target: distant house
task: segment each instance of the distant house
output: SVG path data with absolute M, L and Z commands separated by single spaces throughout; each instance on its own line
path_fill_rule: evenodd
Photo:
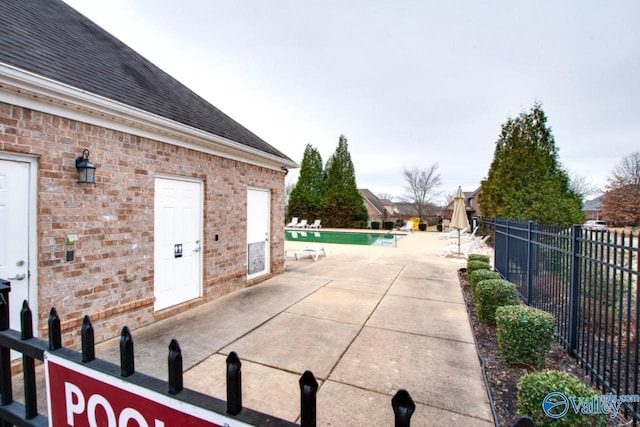
M 472 223 L 472 216 L 481 216 L 481 212 L 479 204 L 479 195 L 481 191 L 481 187 L 478 187 L 475 191 L 471 192 L 464 192 L 465 200 L 465 208 L 470 224 Z M 448 226 L 448 221 L 450 221 L 453 213 L 453 199 L 442 211 L 442 216 L 445 221 L 443 225 Z
M 395 221 L 394 207 L 392 202 L 386 200 L 386 204 L 368 189 L 357 189 L 364 199 L 367 210 L 369 223 L 372 221 L 377 221 L 382 223 L 384 221 Z
M 395 218 L 399 214 L 399 210 L 394 202 L 390 200 L 386 199 L 379 199 L 380 202 L 386 211 L 388 216 L 391 217 Z
M 398 211 L 398 218 L 405 222 L 411 218 L 416 218 L 418 215 L 417 211 L 415 207 L 412 203 L 404 202 L 396 202 L 395 205 Z
M 406 221 L 412 218 L 419 217 L 414 204 L 406 202 L 395 202 L 385 199 L 380 199 L 367 189 L 359 189 L 359 191 L 365 201 L 369 218 L 369 223 L 372 221 Z M 436 223 L 439 217 L 441 209 L 437 206 L 429 203 L 425 207 L 425 219 L 432 225 Z
M 12 277 L 10 296 L 13 328 L 23 300 L 27 300 L 36 315 L 36 333 L 45 334 L 49 309 L 55 306 L 62 320 L 64 345 L 76 346 L 83 315 L 91 316 L 98 341 L 118 335 L 124 324 L 136 328 L 284 272 L 284 183 L 286 170 L 299 165 L 60 0 L 3 0 L 0 16 L 0 178 L 3 219 L 0 225 L 0 278 Z M 95 184 L 79 183 L 75 159 L 95 165 Z
M 602 195 L 598 197 L 591 200 L 586 200 L 583 204 L 583 212 L 587 220 L 590 219 L 599 220 L 603 219 L 602 216 L 602 200 L 603 196 Z

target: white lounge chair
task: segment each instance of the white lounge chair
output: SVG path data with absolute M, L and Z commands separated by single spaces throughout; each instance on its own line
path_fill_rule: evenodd
M 303 256 L 310 256 L 314 262 L 317 261 L 321 252 L 327 258 L 327 252 L 324 247 L 310 247 L 308 246 L 298 251 L 294 252 L 295 259 L 297 260 Z
M 294 226 L 296 228 L 307 228 L 308 224 L 306 219 L 303 219 Z
M 316 219 L 313 224 L 311 224 L 307 227 L 312 228 L 318 229 L 321 228 L 321 221 L 320 219 Z
M 473 254 L 485 254 L 485 255 L 489 253 L 491 249 L 485 242 L 490 238 L 490 234 L 485 236 L 474 240 L 471 243 L 463 245 L 464 247 L 462 251 L 464 255 L 468 257 L 468 255 Z
M 450 241 L 446 246 L 442 246 L 435 249 L 439 257 L 445 257 L 457 254 L 459 250 L 458 244 Z M 460 253 L 462 253 L 461 247 L 460 249 Z
M 296 226 L 298 223 L 298 217 L 293 217 L 291 222 L 287 224 L 286 223 L 286 227 L 296 227 Z
M 476 233 L 478 229 L 477 225 L 472 232 L 473 233 L 468 233 L 464 231 L 461 231 L 459 236 L 460 240 L 466 242 L 464 243 L 469 243 L 469 241 L 474 240 L 476 237 Z M 457 244 L 458 236 L 457 231 L 455 230 L 450 233 L 449 241 L 455 241 Z
M 442 232 L 440 236 L 438 237 L 442 240 L 453 239 L 454 237 L 457 238 L 458 236 L 458 230 L 454 229 L 450 229 L 450 230 L 446 232 Z M 466 229 L 460 230 L 461 237 L 463 234 L 467 234 L 467 229 L 465 228 Z
M 409 220 L 410 221 L 407 221 L 405 225 L 399 228 L 400 231 L 413 231 L 414 227 L 413 225 L 413 221 Z
M 450 240 L 448 245 L 442 247 L 436 248 L 437 254 L 441 257 L 445 257 L 459 254 L 467 257 L 470 253 L 487 254 L 490 252 L 490 248 L 486 245 L 486 241 L 491 237 L 488 235 L 480 239 L 476 239 L 469 242 L 458 245 L 457 241 Z

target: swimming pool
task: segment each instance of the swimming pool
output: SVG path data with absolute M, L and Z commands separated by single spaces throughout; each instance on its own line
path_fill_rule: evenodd
M 402 238 L 403 234 L 372 233 L 360 232 L 320 231 L 311 231 L 285 230 L 285 241 L 297 241 L 315 243 L 330 243 L 356 245 L 381 246 L 395 246 L 396 242 Z

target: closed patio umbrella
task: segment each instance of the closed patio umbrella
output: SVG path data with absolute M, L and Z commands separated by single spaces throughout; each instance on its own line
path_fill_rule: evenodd
M 458 254 L 460 254 L 460 234 L 463 229 L 469 228 L 469 224 L 464 203 L 464 193 L 459 185 L 453 204 L 453 211 L 450 226 L 458 231 Z

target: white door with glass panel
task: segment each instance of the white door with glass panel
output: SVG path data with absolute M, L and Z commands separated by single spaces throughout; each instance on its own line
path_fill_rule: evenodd
M 28 300 L 35 320 L 37 317 L 37 306 L 35 302 L 37 295 L 36 289 L 30 289 L 29 258 L 29 232 L 30 183 L 31 167 L 36 167 L 28 162 L 5 160 L 0 160 L 0 278 L 10 281 L 11 289 L 9 293 L 10 307 L 10 328 L 20 331 L 20 311 L 24 300 Z
M 247 200 L 247 267 L 249 279 L 269 273 L 270 269 L 270 196 L 269 190 L 249 189 Z
M 161 310 L 202 296 L 202 251 L 203 191 L 202 182 L 167 178 L 155 178 L 154 239 L 154 282 L 155 310 Z

